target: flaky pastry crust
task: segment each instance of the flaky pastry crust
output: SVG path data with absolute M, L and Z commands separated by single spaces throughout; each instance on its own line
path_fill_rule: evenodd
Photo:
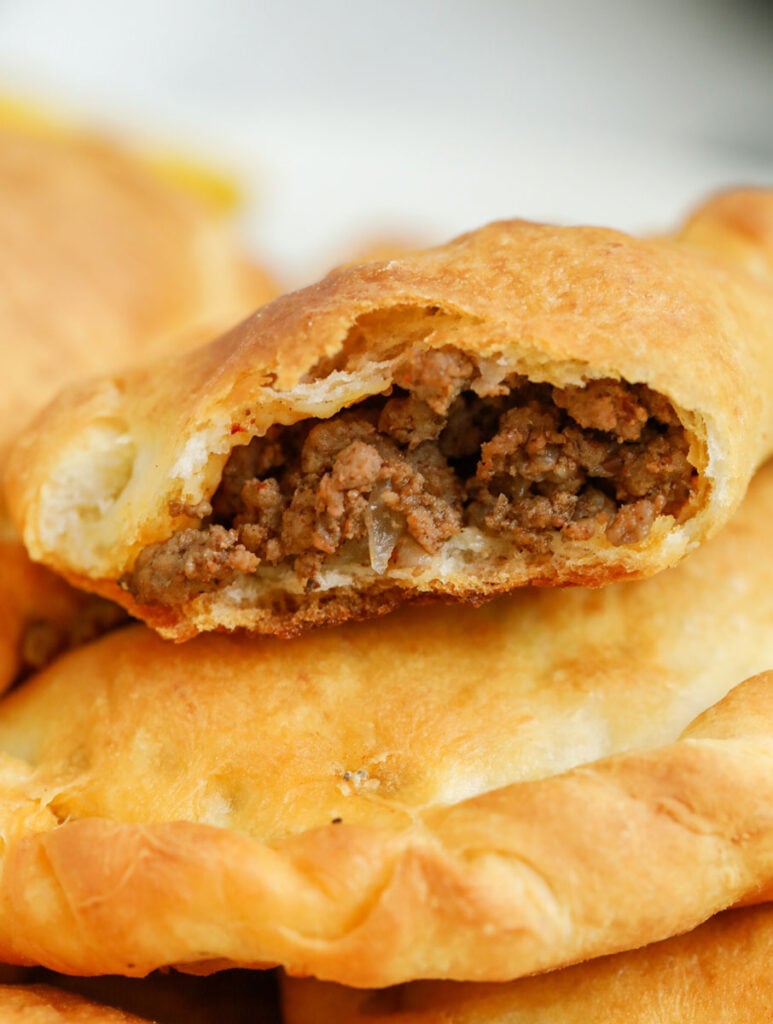
M 442 596 L 476 602 L 527 583 L 594 586 L 659 572 L 713 534 L 732 515 L 773 437 L 773 278 L 749 267 L 747 244 L 738 258 L 731 223 L 703 246 L 699 226 L 715 224 L 718 199 L 695 214 L 685 232 L 667 239 L 641 240 L 603 228 L 560 228 L 518 221 L 496 223 L 437 248 L 385 262 L 343 268 L 318 284 L 272 302 L 228 335 L 190 354 L 74 390 L 61 397 L 18 445 L 8 492 L 31 554 L 78 583 L 116 599 L 167 637 L 183 639 L 203 630 L 239 628 L 290 635 L 306 627 L 385 612 L 406 599 Z M 233 450 L 281 425 L 330 417 L 390 388 L 427 352 L 460 352 L 474 367 L 467 386 L 485 398 L 518 379 L 569 391 L 602 381 L 646 389 L 677 418 L 694 476 L 680 512 L 656 514 L 650 527 L 614 544 L 602 530 L 588 538 L 557 530 L 536 556 L 470 522 L 448 541 L 403 555 L 398 546 L 386 566 L 341 549 L 340 555 L 300 582 L 287 565 L 262 563 L 253 573 L 239 570 L 199 592 L 167 601 L 146 596 L 131 583 L 140 554 L 181 531 L 198 529 Z M 749 222 L 769 216 L 773 190 L 735 194 Z M 753 244 L 767 245 L 764 231 Z M 190 570 L 181 556 L 181 576 Z
M 767 905 L 722 913 L 688 934 L 635 950 L 593 960 L 558 971 L 501 985 L 442 982 L 417 982 L 377 992 L 357 990 L 312 979 L 283 978 L 283 1011 L 285 1024 L 439 1024 L 608 1024 L 613 1021 L 628 1024 L 716 1024 L 745 1024 L 766 1019 L 773 1001 L 770 964 L 773 953 L 773 910 Z
M 421 977 L 500 981 L 658 940 L 690 928 L 726 906 L 773 895 L 773 677 L 763 674 L 724 694 L 741 679 L 773 663 L 773 602 L 763 551 L 773 507 L 773 466 L 754 481 L 747 500 L 727 528 L 678 566 L 651 579 L 597 590 L 529 590 L 478 609 L 436 606 L 285 641 L 214 634 L 175 647 L 141 626 L 129 627 L 70 654 L 5 698 L 0 707 L 0 747 L 4 753 L 0 813 L 5 845 L 0 867 L 0 958 L 66 972 L 143 974 L 165 964 L 205 971 L 233 964 L 282 963 L 291 971 L 369 988 Z

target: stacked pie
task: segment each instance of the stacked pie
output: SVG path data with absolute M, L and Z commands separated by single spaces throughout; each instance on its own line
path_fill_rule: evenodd
M 161 970 L 200 975 L 283 967 L 282 1011 L 287 1021 L 505 1021 L 717 1019 L 717 1007 L 770 1007 L 773 997 L 764 969 L 773 939 L 766 901 L 773 893 L 773 610 L 767 558 L 768 525 L 773 517 L 773 431 L 773 191 L 744 189 L 710 199 L 669 237 L 642 240 L 611 230 L 501 221 L 434 249 L 339 269 L 317 284 L 271 301 L 217 339 L 195 347 L 187 330 L 86 380 L 90 365 L 17 435 L 5 469 L 7 505 L 28 553 L 68 591 L 122 610 L 127 622 L 52 658 L 0 701 L 0 961 L 39 969 L 60 988 L 75 976 L 141 978 Z M 253 1011 L 269 1013 L 262 988 Z

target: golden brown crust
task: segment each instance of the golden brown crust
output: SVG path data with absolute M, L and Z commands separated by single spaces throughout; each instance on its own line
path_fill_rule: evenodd
M 285 642 L 211 635 L 174 647 L 137 625 L 69 655 L 0 703 L 0 746 L 4 751 L 0 816 L 7 847 L 0 868 L 0 957 L 13 962 L 41 962 L 60 971 L 143 973 L 166 963 L 206 968 L 272 962 L 353 985 L 378 986 L 418 977 L 501 980 L 657 940 L 689 928 L 727 905 L 773 896 L 772 678 L 751 679 L 722 700 L 730 686 L 773 662 L 773 602 L 763 551 L 773 510 L 773 466 L 762 471 L 731 525 L 681 565 L 652 579 L 600 590 L 530 590 L 479 609 L 429 607 Z
M 228 335 L 183 357 L 97 383 L 62 397 L 18 448 L 9 492 L 32 555 L 87 586 L 120 599 L 165 635 L 180 639 L 200 630 L 244 628 L 287 635 L 310 623 L 333 622 L 368 614 L 366 592 L 374 588 L 382 605 L 412 592 L 463 599 L 491 596 L 525 583 L 599 585 L 622 578 L 649 575 L 673 563 L 724 524 L 739 503 L 753 470 L 767 454 L 773 426 L 770 380 L 773 376 L 773 281 L 748 272 L 728 244 L 726 258 L 689 236 L 648 242 L 599 228 L 560 228 L 517 221 L 494 224 L 440 247 L 387 262 L 344 268 L 309 288 L 274 301 Z M 481 555 L 469 555 L 481 538 L 464 533 L 424 567 L 390 568 L 384 579 L 368 569 L 322 580 L 320 597 L 259 573 L 170 608 L 136 604 L 117 587 L 142 549 L 198 522 L 172 513 L 175 507 L 193 506 L 213 493 L 230 450 L 278 423 L 328 415 L 390 385 L 398 352 L 449 345 L 461 348 L 481 366 L 566 386 L 602 376 L 646 385 L 671 400 L 686 430 L 699 479 L 692 514 L 681 524 L 661 515 L 645 540 L 615 547 L 601 535 L 586 541 L 560 539 L 547 561 L 531 560 L 512 549 L 506 562 L 486 547 Z M 744 198 L 749 218 L 763 218 L 773 203 L 773 190 Z M 696 219 L 712 222 L 710 203 Z
M 286 1024 L 422 1024 L 501 1024 L 506 1021 L 521 1024 L 663 1024 L 677 1021 L 681 1024 L 745 1024 L 766 1019 L 773 1003 L 770 963 L 773 956 L 773 910 L 769 905 L 725 912 L 687 934 L 636 950 L 590 961 L 563 970 L 500 985 L 441 982 L 417 982 L 373 993 L 308 979 L 283 978 L 283 1011 Z
M 500 980 L 655 940 L 694 925 L 730 903 L 770 896 L 773 794 L 760 769 L 771 756 L 770 739 L 739 734 L 723 741 L 695 727 L 689 738 L 647 754 L 623 755 L 546 780 L 508 787 L 450 808 L 417 815 L 417 824 L 400 832 L 358 825 L 331 825 L 268 845 L 226 829 L 180 822 L 120 824 L 103 819 L 75 820 L 34 831 L 8 846 L 2 879 L 2 953 L 10 960 L 40 958 L 56 969 L 141 973 L 166 961 L 256 964 L 275 958 L 292 969 L 359 985 L 388 984 L 418 976 Z M 764 715 L 771 712 L 771 677 L 736 691 L 736 702 L 761 701 Z

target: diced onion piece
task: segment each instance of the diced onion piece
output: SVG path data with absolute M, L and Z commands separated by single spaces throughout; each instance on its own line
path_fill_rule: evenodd
M 371 566 L 375 572 L 381 575 L 386 571 L 392 554 L 403 530 L 403 526 L 400 518 L 385 508 L 376 500 L 371 500 L 365 518 L 368 534 L 369 555 Z

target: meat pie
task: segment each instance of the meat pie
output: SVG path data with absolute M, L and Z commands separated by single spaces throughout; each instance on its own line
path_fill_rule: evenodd
M 406 599 L 443 596 L 476 602 L 525 584 L 594 586 L 651 574 L 673 564 L 725 522 L 735 509 L 757 464 L 770 452 L 773 433 L 773 280 L 763 225 L 773 209 L 773 191 L 756 190 L 713 199 L 670 239 L 640 240 L 606 229 L 553 227 L 517 221 L 494 224 L 437 248 L 390 261 L 340 269 L 318 284 L 273 302 L 228 335 L 195 352 L 71 392 L 52 407 L 18 449 L 10 493 L 30 552 L 80 584 L 117 599 L 168 637 L 184 638 L 202 630 L 243 628 L 289 635 L 305 627 L 383 612 Z

